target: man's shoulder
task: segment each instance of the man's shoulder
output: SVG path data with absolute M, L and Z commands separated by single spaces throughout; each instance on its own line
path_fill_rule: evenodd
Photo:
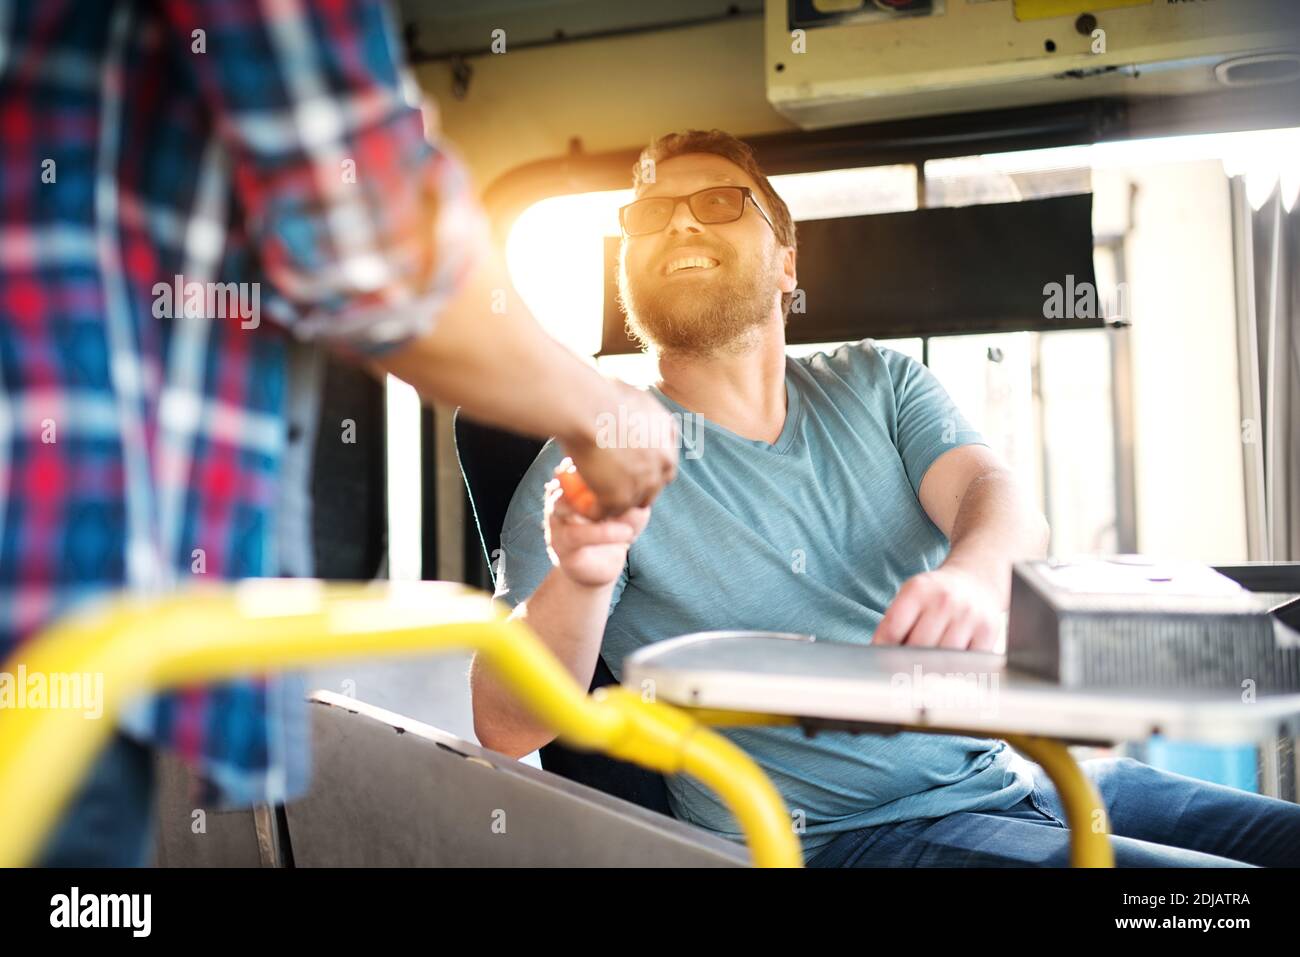
M 911 356 L 867 338 L 790 360 L 806 375 L 823 386 L 834 384 L 847 385 L 854 394 L 863 399 L 871 393 L 896 391 L 900 383 L 907 379 L 913 366 L 919 364 Z
M 792 359 L 793 362 L 815 374 L 818 370 L 827 369 L 843 374 L 858 375 L 877 370 L 904 367 L 916 361 L 904 353 L 883 345 L 870 337 L 855 341 L 843 343 L 837 346 Z

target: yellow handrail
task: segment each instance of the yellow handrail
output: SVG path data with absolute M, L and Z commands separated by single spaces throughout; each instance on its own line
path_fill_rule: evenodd
M 451 649 L 476 650 L 518 697 L 569 746 L 606 753 L 664 773 L 688 772 L 719 793 L 745 832 L 756 866 L 802 866 L 802 853 L 779 793 L 745 753 L 680 710 L 616 689 L 603 689 L 588 697 L 533 633 L 486 594 L 451 583 L 346 584 L 287 580 L 250 580 L 234 584 L 202 586 L 158 599 L 119 598 L 59 621 L 20 649 L 0 673 L 39 677 L 87 675 L 103 680 L 97 718 L 76 707 L 19 707 L 0 709 L 0 867 L 29 862 L 109 734 L 123 705 L 142 693 L 352 658 L 390 656 Z
M 911 732 L 967 736 L 1000 737 L 1038 763 L 1052 781 L 1062 802 L 1066 823 L 1070 831 L 1071 867 L 1114 868 L 1114 856 L 1105 806 L 1096 788 L 1083 772 L 1064 742 L 1041 736 L 990 731 L 986 728 L 968 728 L 905 724 L 900 727 Z M 705 708 L 685 707 L 683 711 L 696 721 L 714 727 L 742 727 L 764 725 L 799 725 L 799 719 L 790 715 Z
M 1114 868 L 1114 852 L 1109 838 L 1110 828 L 1104 805 L 1096 788 L 1078 765 L 1063 742 L 1035 735 L 1007 734 L 1004 740 L 1027 755 L 1043 768 L 1056 786 L 1070 831 L 1072 867 Z

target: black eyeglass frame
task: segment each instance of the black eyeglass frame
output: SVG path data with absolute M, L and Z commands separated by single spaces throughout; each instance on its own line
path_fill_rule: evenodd
M 631 238 L 635 236 L 651 235 L 667 228 L 679 203 L 685 200 L 692 216 L 703 225 L 725 224 L 739 221 L 743 216 L 746 201 L 751 203 L 773 231 L 777 233 L 775 225 L 769 216 L 753 195 L 753 190 L 748 186 L 718 185 L 703 188 L 692 193 L 671 197 L 657 196 L 643 197 L 618 209 L 620 227 L 625 237 Z M 706 223 L 700 218 L 692 204 L 694 197 L 717 190 L 738 190 L 744 193 L 739 213 L 734 219 L 722 220 Z M 626 211 L 641 203 L 664 200 L 672 200 L 672 206 L 668 216 L 662 226 L 655 230 L 633 233 L 629 232 L 626 225 Z

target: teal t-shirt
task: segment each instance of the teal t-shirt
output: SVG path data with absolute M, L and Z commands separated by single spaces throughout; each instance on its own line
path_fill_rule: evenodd
M 960 444 L 983 443 L 927 368 L 909 357 L 866 340 L 786 363 L 787 418 L 775 444 L 743 438 L 705 419 L 700 429 L 686 425 L 678 478 L 660 495 L 615 587 L 602 647 L 603 658 L 621 680 L 623 657 L 644 645 L 691 632 L 731 628 L 813 634 L 817 640 L 866 644 L 904 580 L 941 564 L 949 542 L 924 511 L 918 497 L 921 480 L 936 457 Z M 842 832 L 895 821 L 1010 808 L 1028 795 L 1033 785 L 1029 764 L 1000 740 L 903 732 L 892 736 L 823 731 L 810 739 L 795 727 L 720 730 L 761 764 L 804 829 L 801 840 L 807 857 Z M 542 450 L 512 498 L 503 533 L 496 595 L 514 605 L 528 597 L 551 569 L 542 529 L 543 489 L 564 453 L 553 441 Z M 674 815 L 733 840 L 741 837 L 733 817 L 711 791 L 684 774 L 667 780 Z M 654 390 L 671 412 L 687 415 L 686 409 Z

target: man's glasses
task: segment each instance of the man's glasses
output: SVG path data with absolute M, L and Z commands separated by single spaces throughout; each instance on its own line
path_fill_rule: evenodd
M 669 223 L 678 204 L 685 199 L 694 218 L 702 224 L 723 224 L 739 220 L 744 213 L 746 201 L 750 202 L 772 229 L 776 231 L 771 219 L 754 198 L 750 188 L 741 186 L 722 186 L 706 188 L 688 195 L 672 197 L 659 196 L 643 198 L 619 209 L 620 224 L 625 235 L 630 237 L 654 233 L 663 230 Z

